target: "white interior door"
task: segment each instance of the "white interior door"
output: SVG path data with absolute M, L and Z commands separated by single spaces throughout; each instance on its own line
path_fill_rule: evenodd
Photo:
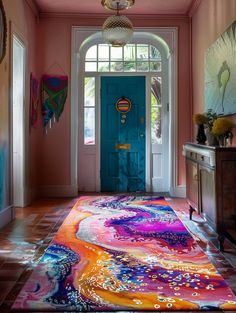
M 13 194 L 13 205 L 18 206 L 25 206 L 25 168 L 24 163 L 25 157 L 24 144 L 25 146 L 24 137 L 24 112 L 25 90 L 25 47 L 21 40 L 15 35 L 13 35 L 12 54 L 12 150 L 12 154 Z

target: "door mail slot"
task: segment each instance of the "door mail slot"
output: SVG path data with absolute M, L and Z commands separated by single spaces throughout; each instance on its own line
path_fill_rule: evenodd
M 121 150 L 130 150 L 131 146 L 130 144 L 116 144 L 116 149 Z

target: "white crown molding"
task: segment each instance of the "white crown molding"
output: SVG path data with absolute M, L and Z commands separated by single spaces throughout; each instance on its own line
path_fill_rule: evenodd
M 189 17 L 192 17 L 198 8 L 202 1 L 203 0 L 193 0 L 192 4 L 191 4 L 190 8 L 189 8 L 187 13 Z

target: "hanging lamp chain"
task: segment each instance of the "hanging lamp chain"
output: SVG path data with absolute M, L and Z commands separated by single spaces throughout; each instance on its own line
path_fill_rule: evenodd
M 119 9 L 119 1 L 116 2 L 117 6 L 117 14 L 115 15 L 120 16 Z

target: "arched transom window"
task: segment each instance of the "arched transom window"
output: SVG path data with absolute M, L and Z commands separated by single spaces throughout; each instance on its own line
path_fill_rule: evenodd
M 85 72 L 161 72 L 161 55 L 158 49 L 152 45 L 146 44 L 127 44 L 126 46 L 117 48 L 118 47 L 113 47 L 106 44 L 97 44 L 99 45 L 94 45 L 89 48 L 85 56 Z

